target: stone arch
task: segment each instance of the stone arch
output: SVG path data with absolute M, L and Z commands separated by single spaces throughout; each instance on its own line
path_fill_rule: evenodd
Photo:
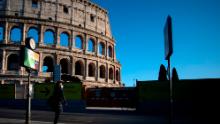
M 53 72 L 54 70 L 54 61 L 52 57 L 50 56 L 46 56 L 43 60 L 43 64 L 42 71 L 45 72 Z
M 19 70 L 19 56 L 16 54 L 10 54 L 9 56 L 8 54 L 7 61 L 7 70 Z
M 69 42 L 69 38 L 70 36 L 68 32 L 64 31 L 65 32 L 60 33 L 60 46 L 68 47 L 70 43 Z
M 34 42 L 39 43 L 39 29 L 37 27 L 33 26 L 32 26 L 28 29 L 27 36 L 27 37 L 31 37 L 36 41 Z
M 99 77 L 101 78 L 105 78 L 106 76 L 106 69 L 104 65 L 101 65 L 99 68 L 99 75 L 100 73 Z
M 4 37 L 5 28 L 3 24 L 0 24 L 0 42 L 2 42 L 3 41 L 5 36 Z
M 105 44 L 102 42 L 100 42 L 99 45 L 99 54 L 101 55 L 105 55 Z
M 77 60 L 79 61 L 76 61 L 75 66 L 75 75 L 79 75 L 83 76 L 84 74 L 84 64 L 81 60 Z
M 20 26 L 13 26 L 10 31 L 10 41 L 16 43 L 18 43 L 22 41 L 22 30 Z
M 112 46 L 108 46 L 108 57 L 111 57 L 112 59 L 113 55 L 113 50 Z
M 61 73 L 65 74 L 69 74 L 69 60 L 66 58 L 64 58 L 60 60 L 61 69 Z
M 88 43 L 88 51 L 91 52 L 95 52 L 95 40 L 93 38 L 89 38 Z
M 95 77 L 95 73 L 96 69 L 95 64 L 91 62 L 90 64 L 89 62 L 88 69 L 88 76 L 91 77 Z
M 82 50 L 83 48 L 84 40 L 83 42 L 83 37 L 80 35 L 76 35 L 75 40 L 75 48 L 80 49 Z
M 114 79 L 114 75 L 113 77 L 114 74 L 113 69 L 111 66 L 109 69 L 109 79 L 112 80 Z
M 44 44 L 47 45 L 54 45 L 55 43 L 55 32 L 51 29 L 47 29 L 46 31 L 45 29 L 44 36 Z
M 116 81 L 120 81 L 120 74 L 119 70 L 116 70 Z

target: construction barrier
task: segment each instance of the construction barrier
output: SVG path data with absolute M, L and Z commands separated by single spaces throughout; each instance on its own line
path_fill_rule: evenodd
M 0 86 L 0 99 L 15 99 L 15 84 L 3 84 L 1 85 Z
M 136 106 L 136 88 L 132 87 L 123 87 L 121 88 L 88 88 L 86 91 L 86 100 L 87 106 L 92 107 L 118 107 L 135 108 Z

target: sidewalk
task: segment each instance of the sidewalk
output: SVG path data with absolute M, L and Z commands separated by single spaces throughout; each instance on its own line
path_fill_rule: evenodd
M 4 118 L 0 118 L 0 124 L 25 124 L 25 120 L 19 119 L 12 119 Z M 31 124 L 53 124 L 53 122 L 49 122 L 37 121 L 31 121 Z M 68 124 L 66 123 L 58 123 L 61 124 Z
M 110 111 L 108 110 L 117 111 L 136 111 L 136 108 L 130 108 L 116 107 L 86 107 L 86 110 L 106 110 Z

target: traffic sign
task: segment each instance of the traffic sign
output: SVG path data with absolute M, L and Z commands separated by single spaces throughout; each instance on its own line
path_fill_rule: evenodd
M 171 16 L 168 16 L 165 24 L 164 30 L 164 34 L 165 48 L 165 59 L 168 60 L 172 54 L 173 52 L 172 36 L 172 21 Z

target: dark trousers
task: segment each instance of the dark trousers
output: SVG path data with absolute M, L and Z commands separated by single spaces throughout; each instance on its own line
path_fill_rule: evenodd
M 55 113 L 54 124 L 58 124 L 57 123 L 59 119 L 59 117 L 61 112 L 60 111 L 56 111 Z

